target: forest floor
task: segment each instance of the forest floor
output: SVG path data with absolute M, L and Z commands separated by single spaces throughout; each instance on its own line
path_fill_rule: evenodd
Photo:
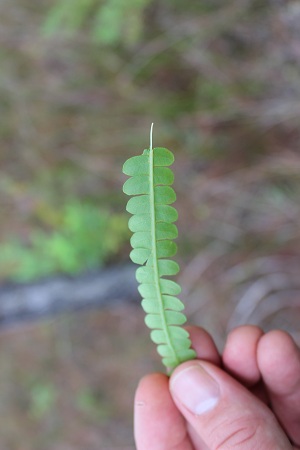
M 144 325 L 142 312 L 138 306 L 126 305 L 109 310 L 74 313 L 35 323 L 17 326 L 0 334 L 0 446 L 2 450 L 134 450 L 132 419 L 134 391 L 140 377 L 150 371 L 161 369 L 159 361 Z

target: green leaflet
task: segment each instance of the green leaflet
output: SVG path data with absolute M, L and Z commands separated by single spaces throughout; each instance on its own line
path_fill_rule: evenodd
M 129 220 L 129 228 L 133 233 L 131 240 L 132 249 L 130 256 L 133 262 L 141 265 L 136 272 L 136 277 L 139 284 L 139 291 L 143 299 L 142 306 L 146 314 L 145 323 L 151 330 L 151 339 L 158 345 L 157 349 L 162 358 L 163 364 L 172 370 L 182 362 L 196 357 L 195 351 L 190 348 L 191 344 L 188 332 L 180 326 L 186 322 L 186 317 L 182 312 L 184 305 L 177 297 L 181 290 L 180 286 L 175 282 L 164 277 L 174 276 L 180 271 L 177 263 L 170 259 L 177 253 L 177 246 L 173 241 L 178 235 L 177 227 L 174 223 L 178 217 L 176 209 L 170 205 L 176 200 L 176 194 L 171 186 L 174 180 L 174 176 L 169 166 L 174 162 L 174 156 L 170 151 L 164 148 L 151 148 L 144 151 L 142 155 L 132 157 L 126 161 L 123 167 L 123 173 L 130 177 L 124 184 L 123 189 L 124 193 L 132 196 L 128 202 L 126 210 L 133 215 Z

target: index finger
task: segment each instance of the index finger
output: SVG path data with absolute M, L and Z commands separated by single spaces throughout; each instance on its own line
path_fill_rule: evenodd
M 169 380 L 167 376 L 162 374 L 156 373 L 144 377 L 140 382 L 136 392 L 135 401 L 135 438 L 137 450 L 152 450 L 167 449 L 193 450 L 187 431 L 186 422 L 175 405 L 169 391 Z

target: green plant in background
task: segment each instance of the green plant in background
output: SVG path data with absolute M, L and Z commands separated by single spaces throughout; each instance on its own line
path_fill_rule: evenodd
M 102 423 L 111 419 L 112 415 L 112 409 L 110 401 L 106 399 L 104 394 L 96 391 L 90 388 L 86 388 L 81 391 L 78 394 L 75 398 L 75 401 L 78 409 L 82 411 L 97 421 L 101 421 Z
M 50 412 L 54 406 L 57 396 L 57 391 L 55 385 L 50 382 L 42 381 L 44 382 L 38 382 L 31 388 L 29 393 L 30 397 L 30 404 L 29 408 L 30 412 L 34 417 L 38 419 L 43 418 L 43 416 Z
M 19 281 L 24 281 L 59 272 L 71 274 L 75 274 L 83 270 L 101 266 L 109 258 L 116 254 L 128 236 L 126 219 L 123 214 L 113 214 L 92 204 L 86 204 L 76 201 L 72 201 L 57 212 L 55 229 L 51 231 L 36 230 L 31 232 L 28 241 L 28 245 L 24 245 L 20 240 L 14 240 L 2 245 L 0 256 L 0 275 Z
M 43 30 L 46 35 L 53 35 L 62 28 L 70 33 L 78 31 L 88 22 L 91 36 L 96 42 L 109 45 L 122 42 L 129 45 L 137 43 L 140 37 L 142 30 L 142 17 L 144 9 L 150 2 L 150 0 L 131 0 L 127 2 L 123 0 L 59 0 L 56 4 L 50 11 L 44 23 Z
M 151 330 L 151 339 L 158 345 L 157 349 L 162 358 L 162 362 L 168 368 L 173 369 L 182 362 L 195 358 L 196 354 L 190 347 L 191 343 L 188 332 L 181 327 L 186 322 L 186 318 L 182 311 L 185 305 L 176 297 L 181 291 L 180 286 L 175 282 L 164 277 L 175 276 L 179 270 L 178 264 L 170 258 L 176 254 L 177 247 L 173 240 L 177 237 L 178 231 L 174 223 L 177 219 L 177 210 L 170 205 L 176 200 L 176 194 L 171 186 L 174 179 L 173 173 L 169 167 L 174 161 L 173 153 L 164 148 L 152 148 L 152 141 L 149 148 L 141 155 L 133 157 L 126 161 L 123 167 L 123 172 L 130 177 L 125 183 L 123 189 L 124 193 L 134 196 L 127 203 L 127 211 L 133 215 L 129 221 L 129 228 L 133 233 L 131 240 L 132 249 L 130 256 L 133 262 L 142 266 L 136 270 L 136 277 L 140 285 L 138 289 L 143 298 L 142 306 L 146 314 L 145 323 Z

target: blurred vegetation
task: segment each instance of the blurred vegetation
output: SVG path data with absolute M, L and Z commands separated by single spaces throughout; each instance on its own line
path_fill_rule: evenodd
M 212 245 L 224 245 L 224 235 L 220 231 L 212 236 L 212 222 L 221 230 L 229 227 L 242 230 L 227 248 L 228 253 L 256 252 L 259 241 L 261 253 L 282 244 L 282 229 L 269 233 L 274 224 L 274 207 L 282 211 L 299 191 L 299 177 L 290 168 L 298 157 L 299 75 L 299 31 L 297 18 L 300 14 L 298 2 L 233 0 L 229 2 L 213 1 L 193 2 L 137 0 L 64 0 L 36 2 L 20 0 L 1 6 L 0 98 L 1 120 L 0 128 L 2 177 L 0 181 L 1 211 L 0 235 L 2 246 L 0 274 L 1 278 L 26 279 L 58 271 L 72 273 L 107 261 L 124 259 L 127 252 L 122 216 L 124 201 L 121 192 L 122 179 L 121 166 L 126 157 L 148 146 L 149 123 L 155 122 L 154 144 L 170 146 L 177 154 L 179 201 L 188 196 L 191 209 L 182 211 L 181 218 L 183 255 L 190 259 L 192 248 L 197 252 Z M 121 226 L 108 226 L 115 235 L 107 245 L 84 235 L 83 229 L 76 234 L 74 227 L 94 226 L 99 207 L 99 234 L 108 215 Z M 256 200 L 250 211 L 247 204 L 239 207 L 256 222 L 263 212 L 266 226 L 263 239 L 261 230 L 255 231 L 238 220 L 243 215 L 237 210 L 244 193 Z M 231 225 L 224 223 L 225 215 L 220 212 L 220 198 L 228 181 L 235 187 L 221 207 L 232 213 Z M 221 183 L 223 190 L 213 195 L 199 191 L 199 186 L 208 181 L 215 187 Z M 240 183 L 240 170 L 245 172 L 244 182 Z M 77 207 L 66 206 L 76 198 Z M 268 205 L 267 210 L 260 203 L 264 197 Z M 276 164 L 284 159 L 284 168 Z M 289 225 L 286 232 L 293 239 Z M 257 200 L 257 190 L 263 194 Z M 262 166 L 266 171 L 260 176 Z
M 60 211 L 44 205 L 44 209 L 37 211 L 43 223 L 39 223 L 39 227 L 30 231 L 27 245 L 16 239 L 3 244 L 0 256 L 0 273 L 7 273 L 10 278 L 19 281 L 31 280 L 43 276 L 60 272 L 73 275 L 85 270 L 100 267 L 113 255 L 119 250 L 120 246 L 129 236 L 126 216 L 121 214 L 110 215 L 108 211 L 100 210 L 96 205 L 82 204 L 73 200 L 65 205 Z M 40 229 L 42 225 L 53 229 L 53 231 Z
M 228 329 L 241 323 L 257 323 L 266 329 L 276 326 L 287 329 L 299 340 L 300 188 L 299 120 L 300 112 L 300 3 L 295 0 L 204 0 L 200 2 L 172 0 L 13 0 L 0 2 L 0 170 L 0 278 L 25 280 L 59 271 L 73 273 L 96 266 L 128 260 L 128 243 L 124 212 L 122 164 L 128 157 L 147 148 L 150 124 L 154 121 L 154 144 L 169 147 L 175 152 L 175 188 L 178 194 L 181 280 L 192 321 L 209 329 L 221 345 Z M 131 432 L 131 396 L 138 376 L 154 368 L 141 353 L 147 342 L 135 339 L 132 329 L 141 336 L 143 326 L 141 316 L 133 325 L 123 311 L 118 319 L 94 314 L 83 324 L 81 319 L 71 320 L 71 341 L 77 343 L 67 351 L 61 349 L 69 329 L 65 322 L 47 334 L 46 328 L 28 335 L 26 357 L 22 358 L 22 335 L 12 349 L 8 339 L 3 343 L 4 382 L 8 383 L 13 402 L 2 393 L 0 414 L 4 427 L 1 448 L 32 450 L 37 449 L 58 450 L 82 448 L 98 449 L 101 441 L 108 447 L 134 448 Z M 50 363 L 53 373 L 49 374 L 48 352 L 52 353 L 51 340 L 63 355 Z M 32 374 L 31 357 L 35 362 L 35 370 L 43 373 L 27 383 L 22 371 Z M 117 393 L 109 410 L 107 396 L 113 382 Z M 11 366 L 9 352 L 13 352 L 16 357 Z M 61 378 L 56 379 L 58 359 Z M 132 391 L 123 392 L 129 383 Z M 106 362 L 107 347 L 111 356 Z
M 36 379 L 35 382 L 31 389 L 30 394 L 30 411 L 33 417 L 40 418 L 50 412 L 53 408 L 55 400 L 56 394 L 55 388 L 51 382 L 46 383 L 45 381 L 39 382 Z
M 47 36 L 51 36 L 60 31 L 62 27 L 65 33 L 72 34 L 82 28 L 89 30 L 89 34 L 92 40 L 99 44 L 108 45 L 120 44 L 122 42 L 129 46 L 137 44 L 141 37 L 143 26 L 143 17 L 144 9 L 150 4 L 150 0 L 133 0 L 126 2 L 119 0 L 108 0 L 104 1 L 98 0 L 60 0 L 49 12 L 42 28 L 44 32 Z

